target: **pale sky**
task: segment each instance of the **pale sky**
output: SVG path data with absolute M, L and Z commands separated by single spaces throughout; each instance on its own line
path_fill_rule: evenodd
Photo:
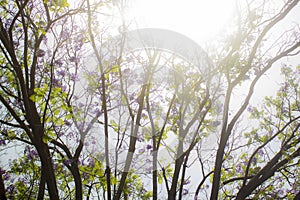
M 234 0 L 188 0 L 184 1 L 180 0 L 131 0 L 130 4 L 131 8 L 126 13 L 126 18 L 135 19 L 135 23 L 138 28 L 162 28 L 176 31 L 189 37 L 197 42 L 201 43 L 210 39 L 211 39 L 222 30 L 229 20 L 233 13 L 235 5 Z

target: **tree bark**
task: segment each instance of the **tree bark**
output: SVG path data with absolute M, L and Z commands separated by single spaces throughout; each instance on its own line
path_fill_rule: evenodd
M 172 184 L 168 195 L 168 200 L 175 200 L 176 198 L 177 185 L 178 183 L 179 175 L 183 161 L 183 143 L 184 142 L 180 141 L 179 142 L 177 153 L 177 157 L 175 164 L 175 168 L 172 180 Z M 180 135 L 182 135 L 181 133 Z
M 83 199 L 82 194 L 83 196 L 82 186 L 82 182 L 81 177 L 78 166 L 77 161 L 78 160 L 74 161 L 73 161 L 71 165 L 71 171 L 74 178 L 75 186 L 75 192 L 76 200 L 81 200 Z
M 2 177 L 2 174 L 0 174 L 0 200 L 6 200 L 7 199 L 6 196 L 4 181 Z
M 41 141 L 35 143 L 35 146 L 39 155 L 41 161 L 42 173 L 43 174 L 44 174 L 47 185 L 48 192 L 50 197 L 50 199 L 55 199 L 53 200 L 59 199 L 58 191 L 57 186 L 56 180 L 51 157 L 48 145 L 46 144 L 41 140 Z
M 45 176 L 43 171 L 42 169 L 41 174 L 39 186 L 37 199 L 44 199 L 45 187 L 45 181 L 46 183 L 45 179 Z

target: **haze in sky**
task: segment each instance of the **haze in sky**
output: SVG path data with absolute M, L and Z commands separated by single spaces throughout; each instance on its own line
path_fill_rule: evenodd
M 162 28 L 176 31 L 185 35 L 198 42 L 202 42 L 211 39 L 222 30 L 229 21 L 235 9 L 234 9 L 236 5 L 234 0 L 213 0 L 209 1 L 205 0 L 188 0 L 184 1 L 174 0 L 133 0 L 129 3 L 130 5 L 126 17 L 134 20 L 138 28 L 142 28 L 146 27 L 153 28 Z

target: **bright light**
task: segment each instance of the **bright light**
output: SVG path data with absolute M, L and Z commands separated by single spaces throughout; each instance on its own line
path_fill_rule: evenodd
M 153 28 L 163 28 L 179 32 L 199 42 L 212 39 L 215 35 L 219 34 L 222 29 L 227 24 L 231 17 L 235 6 L 234 0 L 187 0 L 183 1 L 173 0 L 132 0 L 130 4 L 131 7 L 126 16 L 135 20 L 138 28 L 150 27 Z

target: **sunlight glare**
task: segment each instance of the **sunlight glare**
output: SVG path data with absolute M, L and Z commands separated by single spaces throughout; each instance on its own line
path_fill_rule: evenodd
M 215 35 L 219 34 L 230 19 L 234 10 L 235 5 L 234 0 L 230 0 L 226 1 L 222 0 L 188 0 L 184 1 L 168 0 L 132 0 L 127 17 L 134 20 L 138 28 L 162 28 L 177 31 L 199 42 L 212 39 Z

